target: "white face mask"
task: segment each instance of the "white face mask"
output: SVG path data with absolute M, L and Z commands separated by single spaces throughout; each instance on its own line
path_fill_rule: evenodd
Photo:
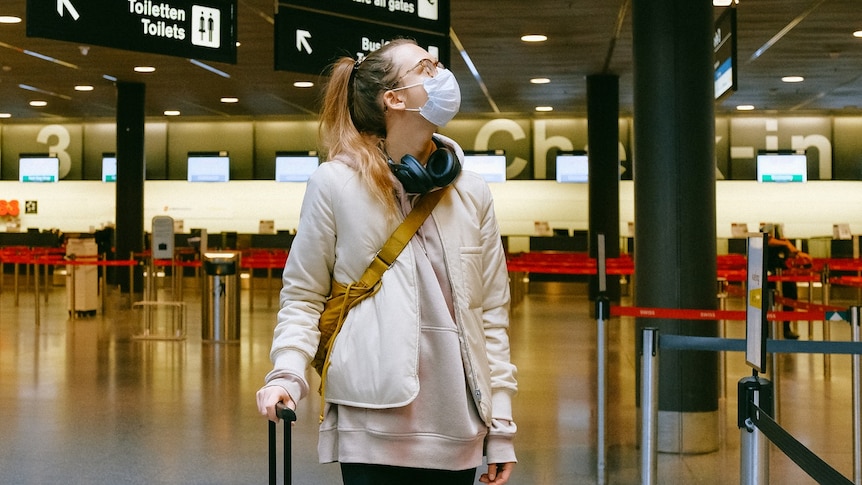
M 420 108 L 407 108 L 406 111 L 417 111 L 428 121 L 439 127 L 445 126 L 459 111 L 461 99 L 460 88 L 452 72 L 441 67 L 435 76 L 427 78 L 422 82 L 394 89 L 391 91 L 396 91 L 423 85 L 428 97 L 427 103 Z

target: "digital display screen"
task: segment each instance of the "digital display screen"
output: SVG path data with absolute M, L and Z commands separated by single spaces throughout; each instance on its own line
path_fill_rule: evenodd
M 480 174 L 486 182 L 493 183 L 501 183 L 506 181 L 506 160 L 505 151 L 501 150 L 495 150 L 491 151 L 477 151 L 465 152 L 463 169 Z
M 756 161 L 757 167 L 757 182 L 807 182 L 807 157 L 805 154 L 793 153 L 768 152 L 766 153 L 758 153 Z
M 59 158 L 52 156 L 22 156 L 19 160 L 19 182 L 55 183 L 59 181 Z
M 560 183 L 584 183 L 588 182 L 589 168 L 588 157 L 585 153 L 559 152 L 556 157 L 556 181 Z
M 188 157 L 188 171 L 187 180 L 190 182 L 228 182 L 230 179 L 230 161 L 229 156 L 220 154 L 194 154 L 190 153 Z
M 278 182 L 306 182 L 319 165 L 319 159 L 316 152 L 276 152 L 275 179 Z
M 736 32 L 736 8 L 729 8 L 719 16 L 715 24 L 713 41 L 714 53 L 714 96 L 717 100 L 737 89 L 737 55 Z
M 117 160 L 115 155 L 104 154 L 102 160 L 102 182 L 116 182 L 117 178 Z

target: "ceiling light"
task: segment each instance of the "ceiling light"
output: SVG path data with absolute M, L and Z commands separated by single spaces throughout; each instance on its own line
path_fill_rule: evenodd
M 238 103 L 239 99 L 235 97 L 223 97 L 219 100 L 223 103 Z
M 539 34 L 527 34 L 529 35 L 525 35 L 520 38 L 523 42 L 529 42 L 533 43 L 538 42 L 543 42 L 547 40 L 547 36 Z
M 786 76 L 781 78 L 782 81 L 786 83 L 797 83 L 802 82 L 804 81 L 804 77 L 800 76 Z
M 138 67 L 134 67 L 134 71 L 140 73 L 150 73 L 154 72 L 157 68 L 150 66 L 136 66 Z
M 95 88 L 91 85 L 76 85 L 74 88 L 75 91 L 83 92 L 87 92 L 95 90 L 93 89 Z
M 0 113 L 0 119 L 7 119 L 12 117 L 11 113 Z
M 293 86 L 299 88 L 309 88 L 314 86 L 314 83 L 309 81 L 297 81 L 293 83 Z
M 0 16 L 0 24 L 16 24 L 21 22 L 23 20 L 19 17 L 15 16 L 3 15 L 4 16 Z
M 180 111 L 178 110 L 168 110 L 164 111 L 164 113 L 165 116 L 178 116 L 180 115 Z
M 29 105 L 33 107 L 43 107 L 47 105 L 47 101 L 41 100 L 34 100 L 29 102 Z
M 862 38 L 862 30 L 857 31 L 853 32 L 853 36 L 858 38 Z
M 752 105 L 739 105 L 735 108 L 739 111 L 750 111 L 755 109 L 756 108 Z
M 553 107 L 549 106 L 537 106 L 535 109 L 535 111 L 540 112 L 549 112 L 553 111 Z
M 550 83 L 550 79 L 548 78 L 532 78 L 531 80 L 530 78 L 530 83 L 535 84 L 545 84 Z

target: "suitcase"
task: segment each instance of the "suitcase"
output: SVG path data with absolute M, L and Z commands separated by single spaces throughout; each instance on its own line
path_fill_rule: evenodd
M 284 426 L 283 435 L 284 439 L 283 452 L 284 484 L 290 484 L 292 480 L 291 473 L 291 430 L 292 424 L 297 418 L 295 412 L 281 403 L 278 403 L 276 407 L 276 415 L 282 422 Z M 276 423 L 268 420 L 269 432 L 269 485 L 276 485 L 277 479 Z

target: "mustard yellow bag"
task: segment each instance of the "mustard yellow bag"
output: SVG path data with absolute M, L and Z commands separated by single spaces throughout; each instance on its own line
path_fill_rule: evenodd
M 333 280 L 330 295 L 326 302 L 318 324 L 321 336 L 315 356 L 311 363 L 321 378 L 320 392 L 321 396 L 321 407 L 320 420 L 323 421 L 323 410 L 325 403 L 325 394 L 326 376 L 333 344 L 345 320 L 348 311 L 364 299 L 374 294 L 380 289 L 382 275 L 392 264 L 442 197 L 448 188 L 424 194 L 405 219 L 393 233 L 375 257 L 358 282 L 344 285 Z

